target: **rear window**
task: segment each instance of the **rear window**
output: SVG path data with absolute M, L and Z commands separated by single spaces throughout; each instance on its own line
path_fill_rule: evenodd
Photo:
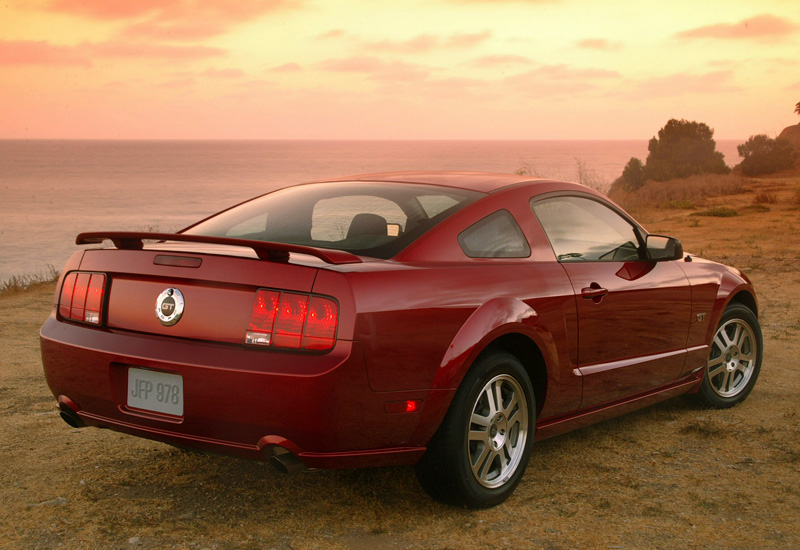
M 483 195 L 478 192 L 418 184 L 368 183 L 322 183 L 295 186 L 277 191 L 249 201 L 210 218 L 186 230 L 188 234 L 258 240 L 344 250 L 355 254 L 386 259 L 392 257 L 444 219 Z

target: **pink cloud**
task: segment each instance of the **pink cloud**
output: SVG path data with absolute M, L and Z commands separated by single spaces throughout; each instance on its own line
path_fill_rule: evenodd
M 470 48 L 490 38 L 491 34 L 488 30 L 480 33 L 455 34 L 448 37 L 439 37 L 428 34 L 422 34 L 408 40 L 402 41 L 391 41 L 365 42 L 363 46 L 372 51 L 377 51 L 395 53 L 405 53 L 412 54 L 428 52 L 438 48 L 455 49 L 465 49 Z
M 605 39 L 599 38 L 583 39 L 576 44 L 581 48 L 605 51 L 611 51 L 620 49 L 623 45 L 619 42 L 611 42 Z
M 787 19 L 768 14 L 763 14 L 732 24 L 724 23 L 700 27 L 680 32 L 676 36 L 686 39 L 699 38 L 732 39 L 774 39 L 782 37 L 798 32 L 800 26 Z
M 432 35 L 427 34 L 423 34 L 409 40 L 403 41 L 391 41 L 369 42 L 364 44 L 367 49 L 374 51 L 397 53 L 420 53 L 429 51 L 433 49 L 439 44 L 439 40 Z
M 540 96 L 551 96 L 568 95 L 595 90 L 599 88 L 598 81 L 621 79 L 619 72 L 602 69 L 594 69 L 572 68 L 565 65 L 545 65 L 527 72 L 507 77 L 502 82 L 518 89 L 528 91 L 531 95 Z
M 53 0 L 47 8 L 51 11 L 104 20 L 112 20 L 133 18 L 138 17 L 169 8 L 181 3 L 181 0 L 147 0 L 125 1 L 120 2 L 104 0 Z
M 344 37 L 347 33 L 344 29 L 333 29 L 317 36 L 316 39 L 321 40 L 333 39 L 340 38 Z
M 559 65 L 545 65 L 535 69 L 527 74 L 540 78 L 563 80 L 587 80 L 617 78 L 621 77 L 620 72 L 603 69 L 577 69 L 569 67 L 560 63 Z
M 227 54 L 223 49 L 204 46 L 180 46 L 146 43 L 132 43 L 117 41 L 99 43 L 87 43 L 80 46 L 94 56 L 103 57 L 144 58 L 152 58 L 172 60 L 184 60 L 201 59 L 218 56 Z
M 125 37 L 164 40 L 197 40 L 222 34 L 228 30 L 227 24 L 223 22 L 193 21 L 176 23 L 159 21 L 152 19 L 145 22 L 128 26 L 122 31 L 121 36 Z
M 225 0 L 52 0 L 47 8 L 52 11 L 103 20 L 131 20 L 132 24 L 121 32 L 125 36 L 178 40 L 194 40 L 218 35 L 227 32 L 233 26 L 259 17 L 266 14 L 301 7 L 307 0 L 238 0 L 234 2 Z
M 271 72 L 282 72 L 287 73 L 294 72 L 298 72 L 302 71 L 302 67 L 297 63 L 286 63 L 282 65 L 273 67 L 268 70 Z
M 79 47 L 53 45 L 45 41 L 0 41 L 0 65 L 35 65 L 58 66 L 77 66 L 88 67 L 92 66 L 90 58 Z
M 429 71 L 420 65 L 400 62 L 387 62 L 377 57 L 369 56 L 357 56 L 348 58 L 326 60 L 317 65 L 320 69 L 337 72 L 364 73 L 377 80 L 399 80 L 408 81 L 423 80 L 428 77 Z
M 714 94 L 735 92 L 741 89 L 730 83 L 735 73 L 729 69 L 723 71 L 714 71 L 699 75 L 679 73 L 643 81 L 635 85 L 629 87 L 629 91 L 637 98 L 647 98 L 677 96 L 688 94 Z
M 491 38 L 492 33 L 488 31 L 484 31 L 479 33 L 464 33 L 452 35 L 445 40 L 443 45 L 447 48 L 455 48 L 460 49 L 469 48 L 474 46 Z
M 484 67 L 489 68 L 501 66 L 520 65 L 529 65 L 533 63 L 529 58 L 517 55 L 488 55 L 476 59 L 472 61 L 471 65 L 478 67 Z
M 223 79 L 237 79 L 245 77 L 246 73 L 242 70 L 238 69 L 222 69 L 210 68 L 198 74 L 200 76 Z

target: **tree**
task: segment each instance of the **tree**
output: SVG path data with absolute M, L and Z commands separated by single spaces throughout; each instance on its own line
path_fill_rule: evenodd
M 678 178 L 684 178 L 696 174 L 709 173 L 724 174 L 730 171 L 724 160 L 724 154 L 715 150 L 716 143 L 713 139 L 713 130 L 705 124 L 692 121 L 672 119 L 658 132 L 658 138 L 654 137 L 650 140 L 648 148 L 649 152 L 644 168 L 644 178 L 660 182 Z
M 640 189 L 645 184 L 644 171 L 644 167 L 641 160 L 635 157 L 632 157 L 624 168 L 622 175 L 624 189 L 627 191 L 634 191 Z
M 799 116 L 800 114 L 800 102 L 798 102 L 795 107 L 795 111 Z
M 764 134 L 750 136 L 747 142 L 736 147 L 743 160 L 739 165 L 743 175 L 750 176 L 769 174 L 793 167 L 798 157 L 798 153 L 787 139 L 783 138 L 772 139 Z

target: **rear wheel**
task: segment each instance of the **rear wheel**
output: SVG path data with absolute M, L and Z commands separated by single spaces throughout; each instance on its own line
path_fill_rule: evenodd
M 758 319 L 750 309 L 740 304 L 732 304 L 724 312 L 712 342 L 708 361 L 703 381 L 698 396 L 703 404 L 716 408 L 728 408 L 741 402 L 748 396 L 755 384 L 760 371 L 763 352 L 763 339 Z
M 524 368 L 516 358 L 508 353 L 492 351 L 480 357 L 466 375 L 443 422 L 417 467 L 417 476 L 426 492 L 435 499 L 445 503 L 472 508 L 483 508 L 499 504 L 508 498 L 522 478 L 529 459 L 535 428 L 535 400 L 530 380 Z

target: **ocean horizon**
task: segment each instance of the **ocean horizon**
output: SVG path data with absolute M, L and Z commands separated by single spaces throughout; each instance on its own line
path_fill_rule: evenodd
M 0 139 L 0 279 L 49 272 L 50 266 L 60 271 L 70 254 L 80 248 L 73 243 L 78 232 L 101 230 L 145 230 L 176 231 L 224 208 L 281 187 L 325 178 L 376 172 L 416 170 L 454 170 L 510 173 L 526 168 L 533 176 L 591 183 L 594 187 L 607 188 L 620 174 L 631 156 L 646 160 L 648 140 L 224 140 L 104 140 Z M 736 146 L 745 140 L 717 140 L 717 147 L 731 166 L 739 162 Z

